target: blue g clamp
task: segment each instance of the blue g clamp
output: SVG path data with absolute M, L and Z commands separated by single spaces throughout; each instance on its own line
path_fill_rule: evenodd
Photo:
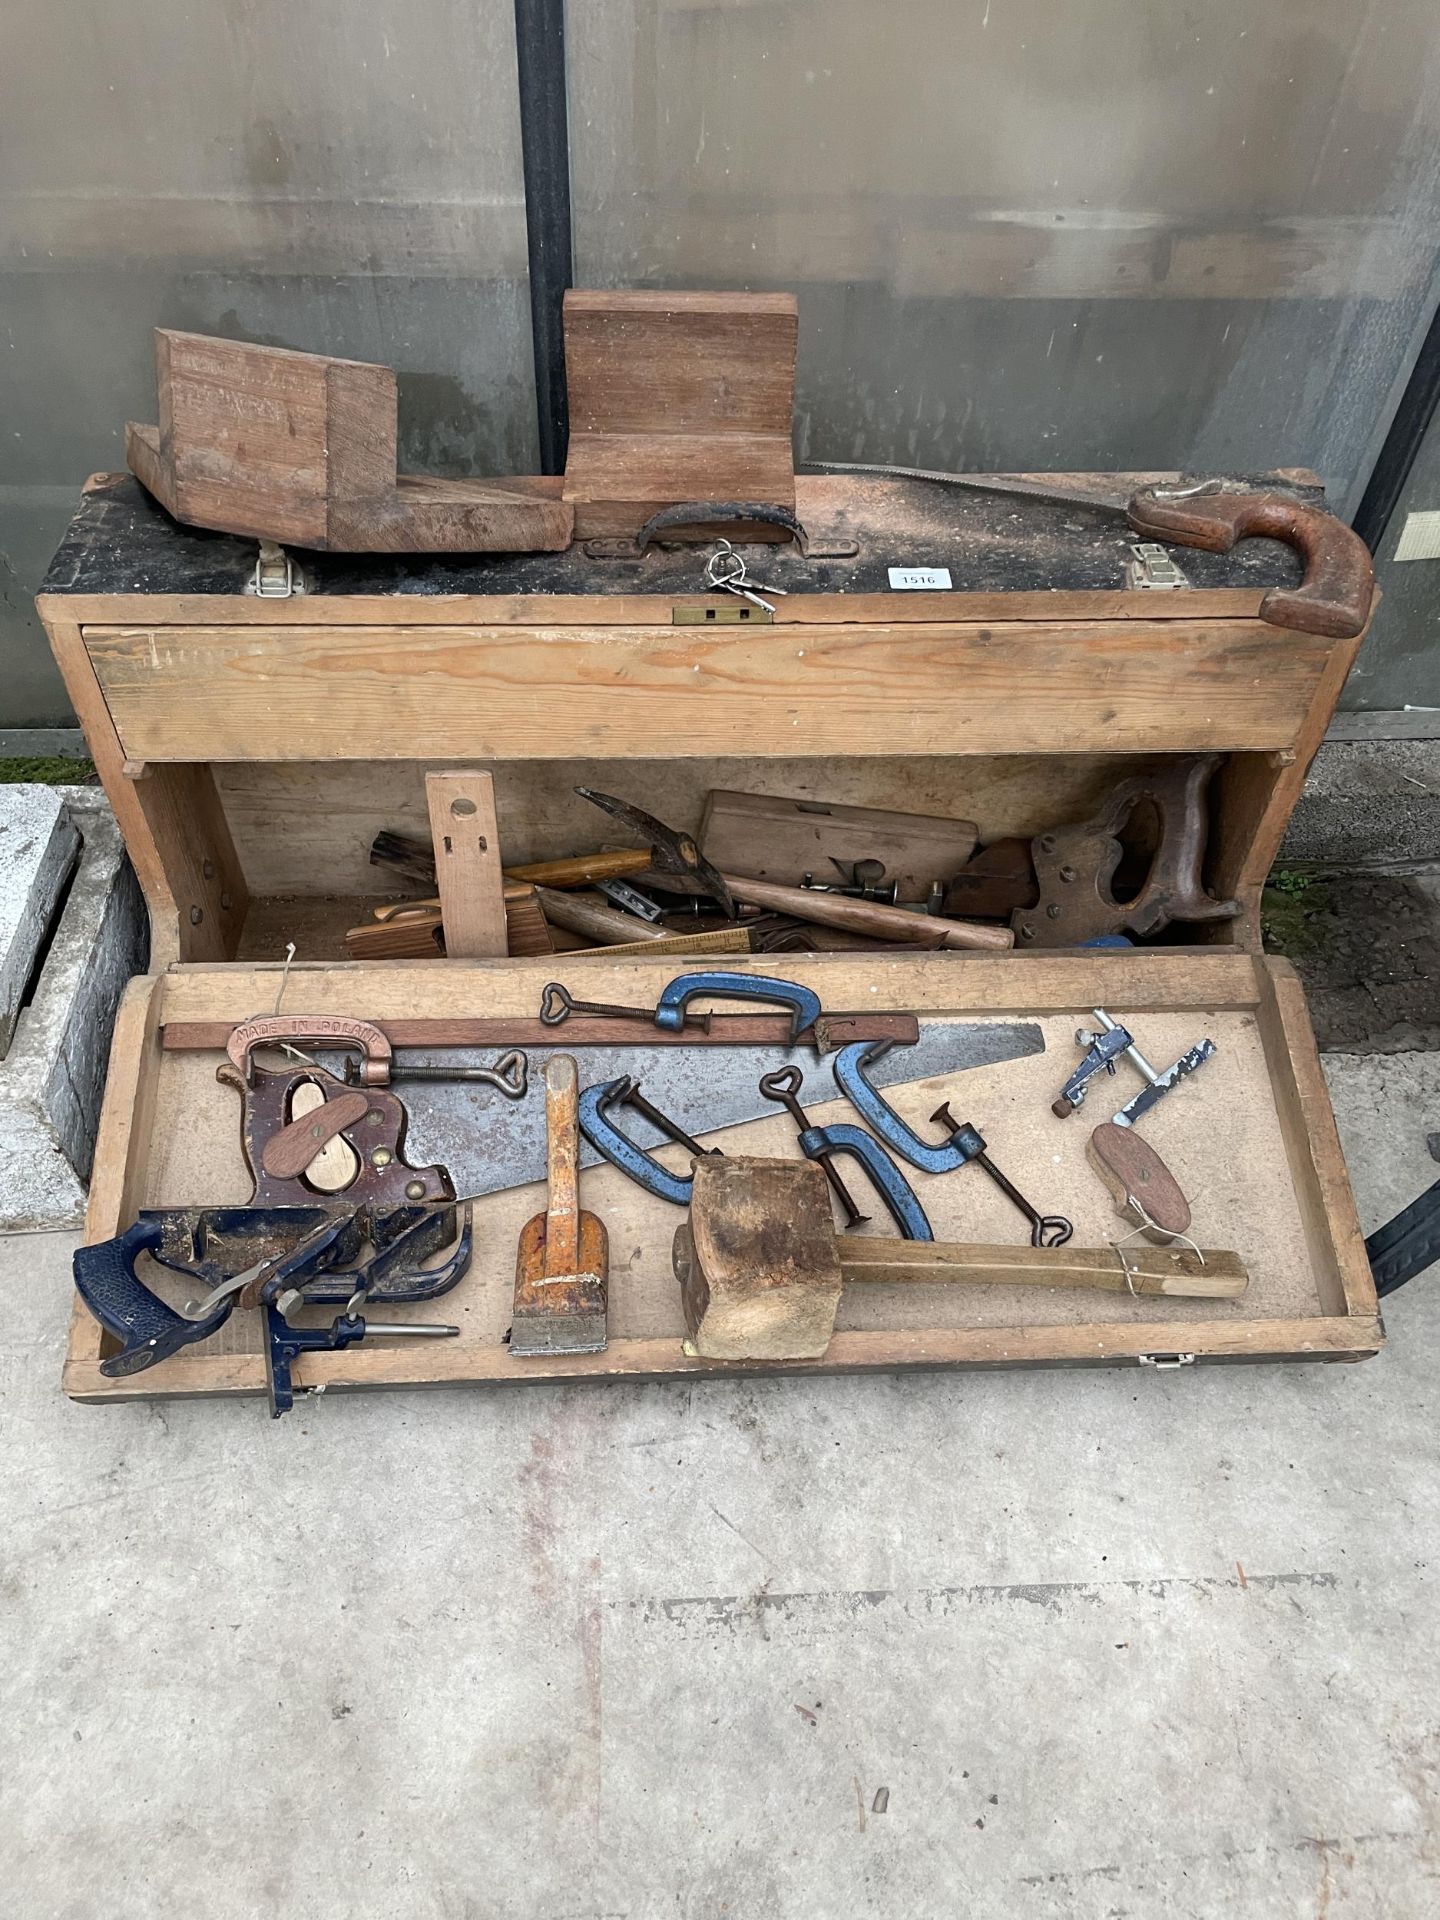
M 690 1205 L 693 1177 L 677 1175 L 617 1129 L 609 1109 L 630 1101 L 657 1127 L 698 1156 L 714 1150 L 706 1149 L 639 1096 L 638 1082 L 628 1075 L 583 1090 L 578 1101 L 578 1127 L 584 1138 L 601 1156 L 654 1196 L 680 1206 Z
M 955 1138 L 936 1146 L 923 1141 L 891 1107 L 865 1076 L 865 1066 L 888 1050 L 894 1043 L 886 1038 L 877 1042 L 856 1042 L 840 1050 L 833 1063 L 834 1078 L 842 1093 L 850 1100 L 870 1128 L 890 1150 L 923 1171 L 935 1174 L 951 1171 L 969 1163 L 983 1147 L 983 1141 L 977 1148 L 969 1138 Z
M 694 997 L 708 996 L 768 1002 L 792 1009 L 791 1044 L 822 1015 L 820 996 L 800 984 L 771 977 L 721 971 L 704 971 L 681 975 L 671 982 L 658 998 L 653 1023 L 664 1031 L 679 1033 L 684 1029 L 686 1004 Z
M 899 1168 L 879 1144 L 860 1128 L 844 1123 L 818 1127 L 808 1127 L 799 1133 L 798 1142 L 807 1159 L 816 1160 L 827 1154 L 847 1153 L 860 1162 L 894 1220 L 902 1238 L 917 1241 L 933 1241 L 933 1232 L 921 1202 Z

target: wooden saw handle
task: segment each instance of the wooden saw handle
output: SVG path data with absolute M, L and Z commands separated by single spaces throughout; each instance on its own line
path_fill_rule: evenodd
M 1272 588 L 1261 601 L 1260 617 L 1271 624 L 1342 640 L 1362 633 L 1369 618 L 1374 590 L 1374 571 L 1370 553 L 1359 536 L 1328 512 L 1270 492 L 1200 494 L 1174 499 L 1161 497 L 1149 489 L 1137 493 L 1129 503 L 1128 520 L 1136 532 L 1174 543 L 1225 553 L 1239 540 L 1263 535 L 1295 548 L 1305 566 L 1299 589 Z
M 363 1118 L 370 1106 L 369 1096 L 360 1090 L 338 1094 L 293 1120 L 266 1141 L 261 1155 L 264 1171 L 277 1178 L 293 1178 L 302 1173 L 337 1135 Z

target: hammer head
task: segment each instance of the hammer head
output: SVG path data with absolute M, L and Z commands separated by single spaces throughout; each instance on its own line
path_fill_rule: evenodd
M 669 827 L 654 816 L 613 796 L 578 786 L 573 791 L 601 808 L 632 832 L 648 842 L 652 865 L 656 870 L 688 881 L 691 887 L 713 899 L 731 920 L 736 917 L 735 903 L 723 875 L 703 855 L 692 836 Z
M 829 1343 L 843 1285 L 827 1186 L 821 1167 L 812 1162 L 734 1156 L 696 1160 L 689 1217 L 675 1235 L 673 1265 L 681 1287 L 689 1347 L 701 1358 L 783 1360 L 822 1357 Z

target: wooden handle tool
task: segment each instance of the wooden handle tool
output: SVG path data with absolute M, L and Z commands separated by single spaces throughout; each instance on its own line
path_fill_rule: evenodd
M 580 935 L 597 945 L 636 945 L 665 940 L 671 930 L 610 906 L 599 897 L 581 892 L 567 892 L 538 885 L 535 890 L 542 912 L 551 924 Z
M 546 1211 L 529 1219 L 522 1230 L 518 1246 L 510 1350 L 513 1357 L 599 1352 L 605 1348 L 608 1299 L 608 1245 L 605 1227 L 597 1216 L 579 1209 L 578 1069 L 574 1057 L 556 1053 L 545 1064 L 548 1198 Z
M 1147 1296 L 1237 1298 L 1249 1284 L 1246 1269 L 1234 1253 L 1107 1247 L 1092 1249 L 947 1244 L 877 1238 L 836 1240 L 823 1170 L 816 1163 L 708 1155 L 696 1160 L 689 1215 L 675 1236 L 673 1263 L 682 1296 L 689 1352 L 716 1359 L 786 1360 L 822 1357 L 830 1341 L 843 1286 L 847 1280 L 1083 1287 Z
M 1238 1298 L 1247 1290 L 1248 1273 L 1234 1252 L 1207 1251 L 1202 1258 L 1191 1250 L 1131 1246 L 1098 1248 L 1011 1246 L 856 1238 L 844 1241 L 839 1248 L 841 1274 L 845 1281 L 999 1284 L 1088 1289 L 1156 1296 L 1213 1299 Z
M 1191 1209 L 1181 1188 L 1156 1151 L 1132 1129 L 1107 1122 L 1096 1127 L 1088 1140 L 1087 1158 L 1113 1196 L 1116 1212 L 1134 1227 L 1143 1227 L 1164 1241 L 1188 1234 L 1191 1223 Z
M 1235 494 L 1197 492 L 1168 497 L 1153 488 L 1135 494 L 1128 508 L 1129 523 L 1138 532 L 1172 543 L 1225 553 L 1239 540 L 1263 536 L 1291 545 L 1302 561 L 1304 572 L 1299 588 L 1270 588 L 1258 609 L 1262 620 L 1278 626 L 1334 638 L 1350 638 L 1364 632 L 1374 599 L 1374 571 L 1371 555 L 1359 535 L 1328 512 L 1275 493 L 1253 491 Z
M 723 876 L 736 900 L 764 907 L 816 924 L 839 928 L 892 943 L 935 949 L 1009 950 L 1014 944 L 1014 934 L 1009 928 L 956 921 L 806 888 L 791 887 L 727 873 Z
M 576 889 L 592 885 L 599 880 L 619 878 L 646 870 L 651 864 L 651 855 L 647 849 L 621 849 L 528 864 L 506 866 L 506 878 L 555 889 Z

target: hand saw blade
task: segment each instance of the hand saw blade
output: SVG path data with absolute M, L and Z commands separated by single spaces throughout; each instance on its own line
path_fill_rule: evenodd
M 647 1099 L 696 1137 L 784 1111 L 757 1090 L 760 1077 L 792 1062 L 804 1074 L 797 1098 L 808 1108 L 839 1100 L 830 1057 L 818 1057 L 808 1048 L 748 1047 L 648 1047 L 641 1045 L 618 1048 L 586 1048 L 579 1059 L 585 1087 L 630 1074 L 638 1080 Z M 406 1151 L 425 1164 L 439 1163 L 449 1170 L 457 1195 L 476 1197 L 542 1181 L 546 1171 L 544 1063 L 552 1052 L 566 1052 L 564 1045 L 529 1049 L 529 1091 L 519 1103 L 500 1099 L 492 1090 L 458 1083 L 408 1083 L 400 1090 L 409 1115 Z M 922 1021 L 917 1045 L 890 1047 L 866 1071 L 876 1087 L 897 1085 L 1045 1052 L 1044 1035 L 1035 1022 Z M 625 1111 L 625 1133 L 646 1149 L 663 1143 L 663 1137 L 639 1115 Z M 406 1058 L 436 1064 L 455 1063 L 455 1050 L 417 1049 Z M 601 1165 L 600 1156 L 582 1142 L 581 1168 Z

